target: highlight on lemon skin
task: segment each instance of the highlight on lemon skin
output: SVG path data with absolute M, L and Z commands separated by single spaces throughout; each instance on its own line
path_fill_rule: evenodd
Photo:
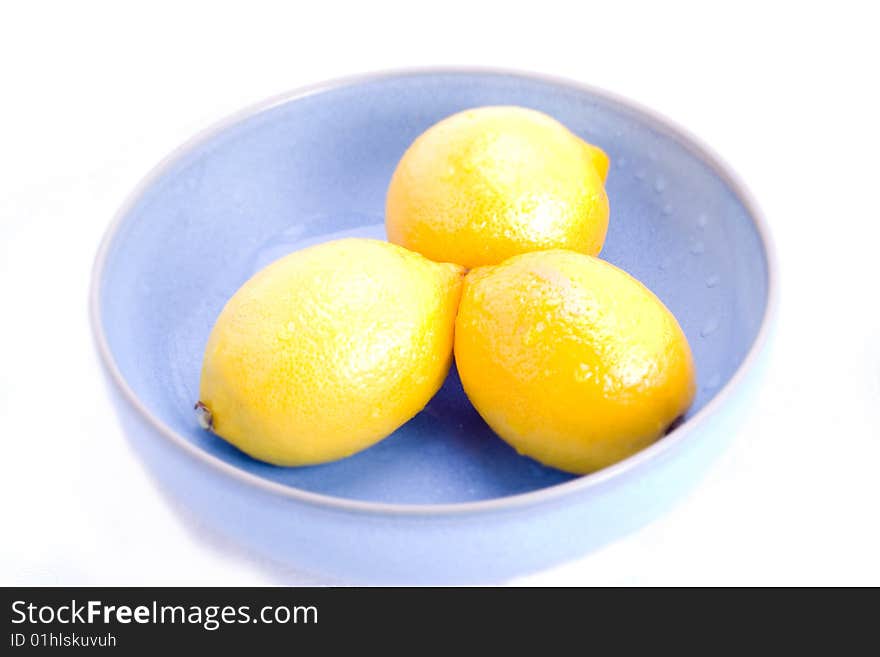
M 597 256 L 603 245 L 608 227 L 609 205 L 604 183 L 610 165 L 607 155 L 598 147 L 585 142 L 552 117 L 538 111 L 514 106 L 489 106 L 463 111 L 440 121 L 417 138 L 405 152 L 393 174 L 386 197 L 386 229 L 389 240 L 439 262 L 453 262 L 469 268 L 499 263 L 514 255 L 537 250 L 563 248 Z
M 550 466 L 577 474 L 593 472 L 632 455 L 658 439 L 691 406 L 696 389 L 693 359 L 686 337 L 672 313 L 646 287 L 625 272 L 602 260 L 570 251 L 553 250 L 516 256 L 499 265 L 474 269 L 466 277 L 456 322 L 455 360 L 465 392 L 481 416 L 499 436 L 520 452 Z
M 267 266 L 245 283 L 225 305 L 210 334 L 203 361 L 199 398 L 195 411 L 198 423 L 257 459 L 284 466 L 316 464 L 344 458 L 377 443 L 422 410 L 444 381 L 452 360 L 454 319 L 461 292 L 463 269 L 457 265 L 436 263 L 400 247 L 376 240 L 345 239 L 317 245 L 291 254 Z

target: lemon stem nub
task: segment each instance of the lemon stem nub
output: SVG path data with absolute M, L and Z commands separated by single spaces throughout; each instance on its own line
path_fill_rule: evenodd
M 213 417 L 209 408 L 202 402 L 199 401 L 195 404 L 194 408 L 196 412 L 196 418 L 201 428 L 207 430 L 213 430 Z

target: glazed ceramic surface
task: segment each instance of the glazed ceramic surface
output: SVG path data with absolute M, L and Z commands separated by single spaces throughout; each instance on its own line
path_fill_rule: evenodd
M 391 582 L 493 581 L 571 558 L 646 522 L 686 492 L 734 430 L 737 413 L 744 410 L 773 299 L 772 263 L 765 231 L 744 191 L 713 157 L 681 132 L 642 109 L 573 83 L 502 71 L 425 71 L 375 75 L 329 83 L 277 100 L 230 120 L 179 150 L 141 186 L 109 232 L 96 262 L 92 310 L 98 346 L 104 357 L 127 434 L 167 492 L 213 530 L 232 536 L 260 554 L 344 581 Z M 383 211 L 386 188 L 395 165 L 413 139 L 436 121 L 470 106 L 517 104 L 546 112 L 608 153 L 613 163 L 606 183 L 612 210 L 608 238 L 601 256 L 639 278 L 675 313 L 692 346 L 698 373 L 699 396 L 682 425 L 649 449 L 597 474 L 577 478 L 521 457 L 493 434 L 466 400 L 455 372 L 425 410 L 383 442 L 347 460 L 315 467 L 279 468 L 255 461 L 198 427 L 193 411 L 205 341 L 222 305 L 248 277 L 272 260 L 307 245 L 344 236 L 384 237 Z

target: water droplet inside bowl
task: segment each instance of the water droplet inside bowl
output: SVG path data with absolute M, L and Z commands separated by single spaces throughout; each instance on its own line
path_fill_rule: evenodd
M 707 379 L 702 386 L 704 390 L 708 390 L 707 391 L 716 389 L 721 383 L 721 379 L 720 375 L 716 373 Z
M 656 178 L 654 185 L 654 189 L 657 194 L 662 193 L 666 190 L 667 186 L 666 180 L 661 176 Z
M 709 336 L 715 332 L 719 327 L 719 323 L 717 319 L 713 317 L 707 320 L 703 326 L 700 331 L 700 336 L 705 338 Z
M 711 288 L 716 287 L 720 281 L 720 277 L 717 275 L 709 275 L 705 281 L 706 287 Z

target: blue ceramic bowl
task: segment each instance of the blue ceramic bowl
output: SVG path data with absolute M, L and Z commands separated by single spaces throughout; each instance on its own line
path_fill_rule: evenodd
M 642 108 L 575 83 L 519 73 L 476 70 L 434 70 L 367 75 L 301 90 L 250 109 L 191 141 L 163 162 L 135 192 L 110 229 L 98 253 L 92 288 L 92 324 L 128 438 L 175 503 L 202 527 L 231 536 L 255 553 L 341 582 L 492 582 L 575 557 L 648 521 L 687 491 L 731 434 L 768 325 L 775 285 L 766 229 L 745 190 L 716 158 L 677 128 Z M 395 165 L 413 139 L 438 120 L 468 107 L 510 103 L 543 110 L 610 154 L 612 165 L 607 185 L 611 206 L 610 230 L 602 256 L 645 282 L 677 316 L 692 346 L 698 370 L 699 395 L 683 423 L 649 449 L 591 476 L 573 477 L 519 456 L 488 429 L 466 400 L 455 371 L 424 411 L 381 443 L 347 460 L 315 467 L 281 468 L 257 462 L 199 428 L 193 414 L 204 344 L 224 301 L 260 267 L 290 251 L 342 236 L 384 237 L 383 212 L 386 188 Z

